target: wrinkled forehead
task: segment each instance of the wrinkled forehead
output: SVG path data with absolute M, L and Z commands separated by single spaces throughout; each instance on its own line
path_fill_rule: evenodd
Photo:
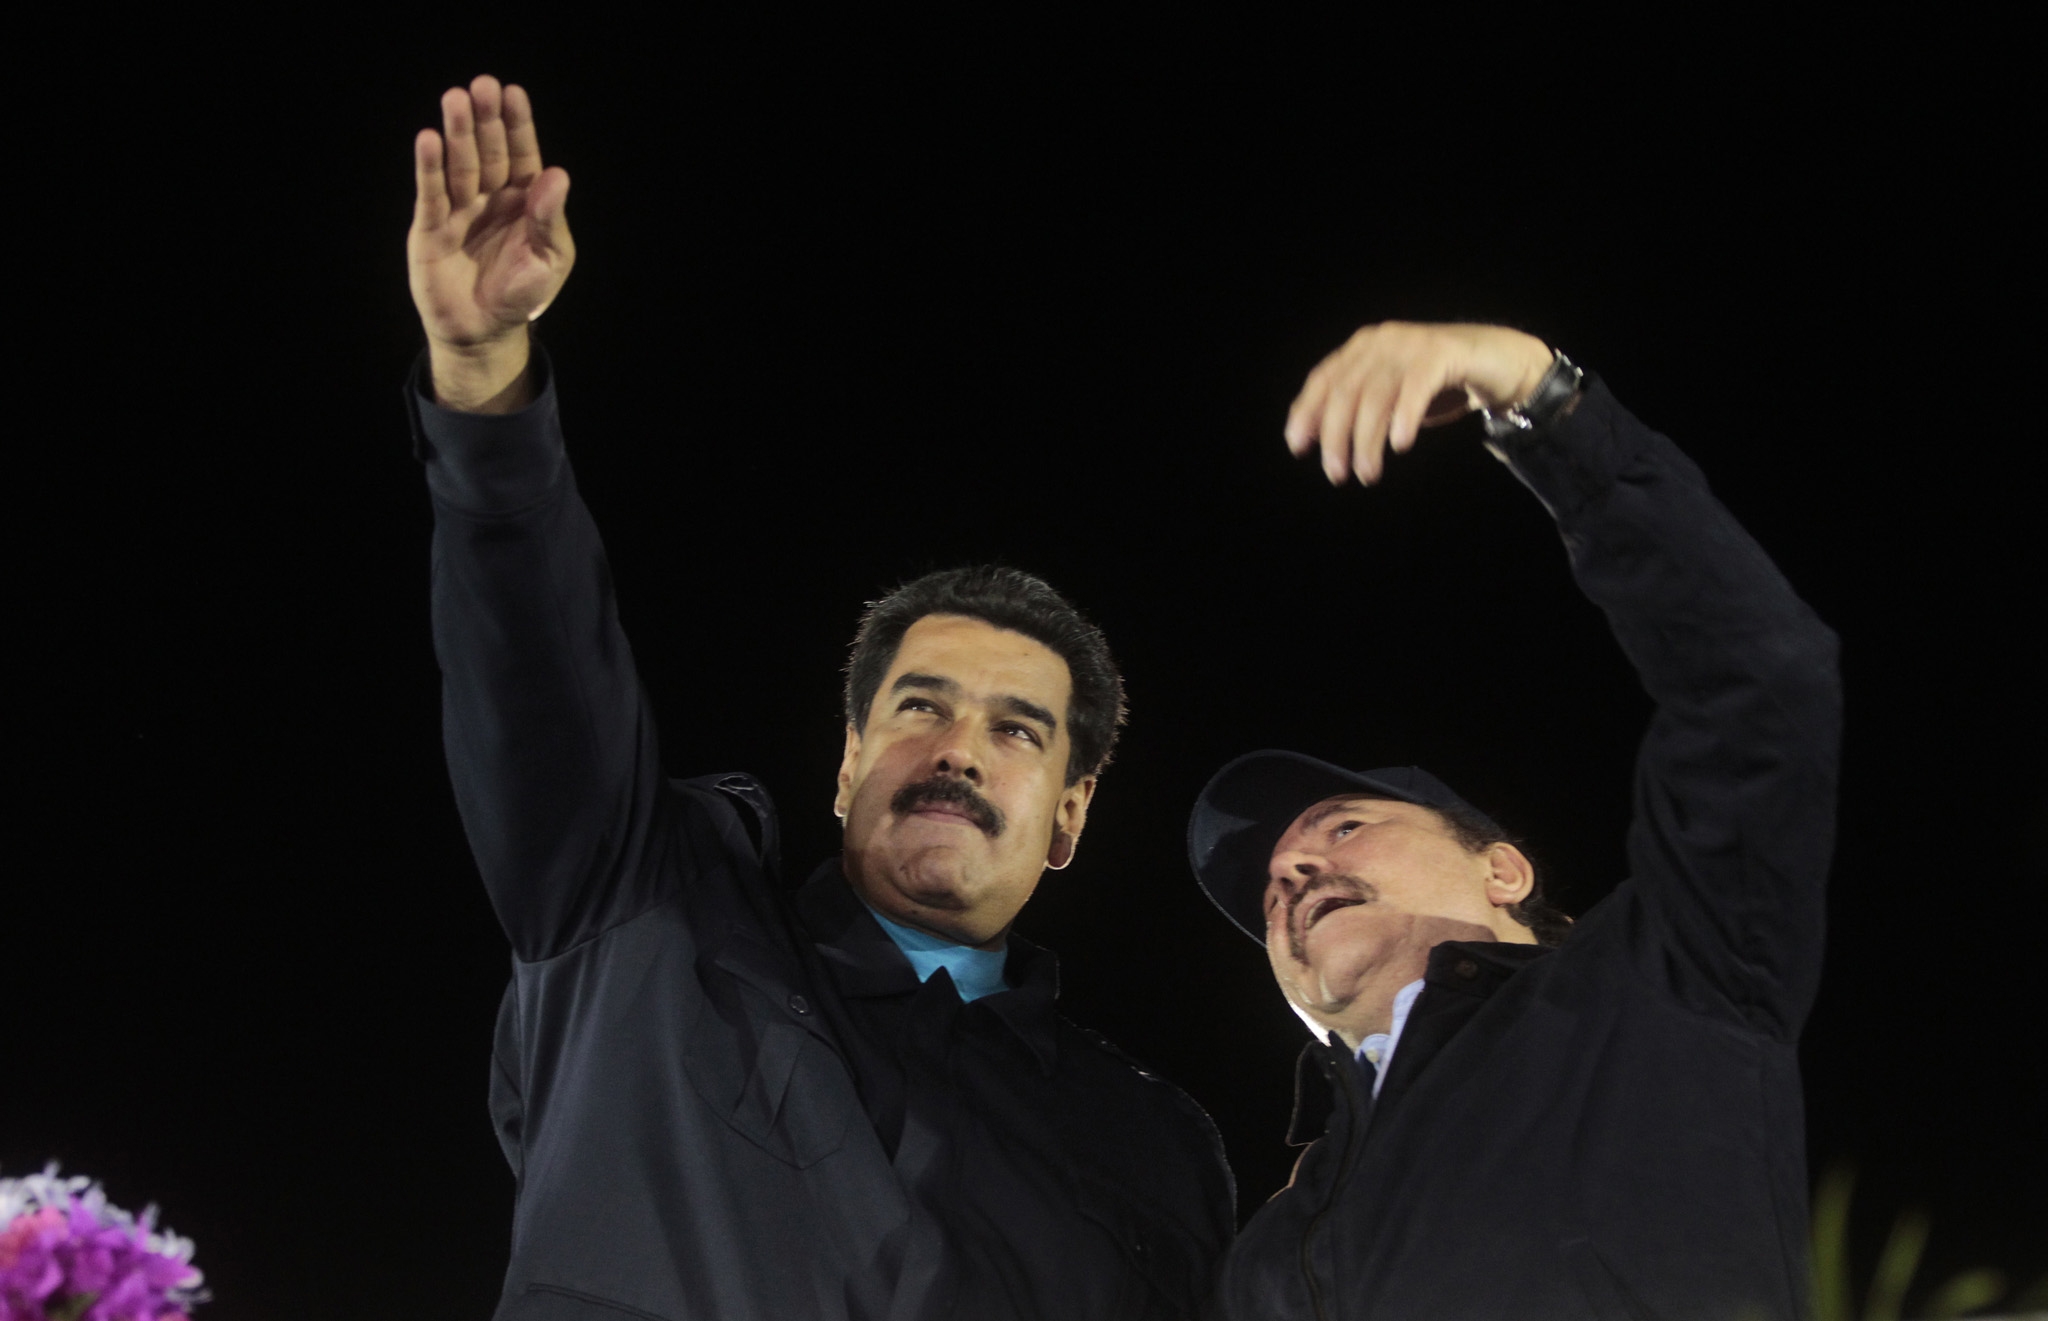
M 906 632 L 881 681 L 878 696 L 905 686 L 951 686 L 963 695 L 1020 699 L 1049 711 L 1061 725 L 1071 703 L 1073 683 L 1066 660 L 1037 639 L 966 616 L 933 614 L 920 617 Z

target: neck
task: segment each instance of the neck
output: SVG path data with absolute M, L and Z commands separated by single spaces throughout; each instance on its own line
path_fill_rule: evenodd
M 937 951 L 961 949 L 974 949 L 986 952 L 1002 952 L 1008 945 L 1006 931 L 988 942 L 979 945 L 965 944 L 950 935 L 935 932 L 923 927 L 913 926 L 863 900 L 864 905 L 882 923 L 900 947 L 925 951 Z
M 1394 1002 L 1403 988 L 1426 973 L 1428 950 L 1422 950 L 1418 957 L 1391 960 L 1376 967 L 1367 975 L 1355 996 L 1336 1013 L 1314 1015 L 1327 1041 L 1333 1035 L 1355 1053 L 1369 1036 L 1391 1032 Z
M 1424 976 L 1434 947 L 1448 941 L 1497 941 L 1501 934 L 1492 928 L 1465 920 L 1439 916 L 1417 916 L 1403 919 L 1397 934 L 1386 940 L 1368 967 L 1361 971 L 1349 987 L 1329 987 L 1314 979 L 1301 989 L 1317 993 L 1305 1000 L 1318 1008 L 1297 1010 L 1326 1041 L 1333 1033 L 1355 1051 L 1367 1037 L 1391 1030 L 1393 1003 L 1403 987 Z M 1309 980 L 1318 978 L 1311 970 Z

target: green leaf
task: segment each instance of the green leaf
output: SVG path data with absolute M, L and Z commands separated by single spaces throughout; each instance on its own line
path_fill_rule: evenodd
M 1929 1218 L 1920 1211 L 1906 1211 L 1897 1218 L 1880 1257 L 1864 1311 L 1865 1321 L 1901 1321 L 1905 1297 L 1919 1264 L 1929 1232 Z
M 1854 1304 L 1851 1292 L 1848 1244 L 1848 1217 L 1855 1179 L 1854 1167 L 1845 1163 L 1833 1166 L 1823 1178 L 1814 1197 L 1811 1246 L 1816 1321 L 1852 1321 Z
M 1927 1308 L 1928 1321 L 1949 1321 L 1998 1301 L 2006 1292 L 2008 1282 L 2002 1273 L 1985 1267 L 1960 1273 L 1950 1279 L 1935 1292 Z

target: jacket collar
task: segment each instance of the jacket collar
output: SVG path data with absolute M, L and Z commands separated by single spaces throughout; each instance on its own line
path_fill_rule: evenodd
M 798 915 L 836 986 L 846 998 L 866 998 L 916 994 L 921 985 L 907 958 L 854 893 L 836 857 L 820 865 L 795 898 Z M 1056 1000 L 1058 989 L 1057 955 L 1013 933 L 1009 936 L 1005 975 L 1012 988 L 973 1002 L 989 1011 L 1028 1047 L 1044 1072 L 1050 1076 L 1057 1061 Z
M 1553 951 L 1547 946 L 1489 941 L 1442 942 L 1430 951 L 1423 992 L 1412 1009 L 1375 1104 L 1380 1109 L 1397 1102 L 1447 1044 L 1516 973 Z
M 1413 1006 L 1376 1101 L 1368 1090 L 1361 1092 L 1375 1113 L 1396 1100 L 1476 1011 L 1518 971 L 1552 952 L 1550 947 L 1489 941 L 1444 942 L 1431 949 L 1424 978 L 1424 991 Z M 1336 1102 L 1337 1069 L 1356 1068 L 1355 1056 L 1334 1036 L 1329 1044 L 1310 1042 L 1297 1061 L 1295 1108 L 1286 1141 L 1299 1147 L 1315 1140 L 1326 1131 Z
M 1008 955 L 1004 972 L 1012 988 L 975 1001 L 999 1018 L 1030 1049 L 1046 1077 L 1053 1074 L 1057 1061 L 1057 1018 L 1055 1003 L 1058 992 L 1058 958 L 1054 952 L 1031 942 L 1012 932 L 1008 939 Z
M 1492 941 L 1455 941 L 1441 943 L 1431 950 L 1425 975 L 1426 984 L 1452 987 L 1463 993 L 1487 997 L 1517 971 L 1554 951 L 1549 946 Z
M 1340 1040 L 1333 1037 L 1329 1042 L 1310 1041 L 1297 1059 L 1294 1106 L 1286 1138 L 1289 1146 L 1305 1146 L 1315 1141 L 1328 1130 L 1340 1086 L 1340 1070 L 1358 1074 L 1357 1058 Z

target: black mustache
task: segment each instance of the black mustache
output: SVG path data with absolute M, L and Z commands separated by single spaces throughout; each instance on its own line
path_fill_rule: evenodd
M 906 815 L 927 804 L 942 804 L 957 807 L 990 838 L 998 837 L 1007 826 L 1003 812 L 985 799 L 965 780 L 948 776 L 934 776 L 902 787 L 892 796 L 889 807 L 897 816 Z

